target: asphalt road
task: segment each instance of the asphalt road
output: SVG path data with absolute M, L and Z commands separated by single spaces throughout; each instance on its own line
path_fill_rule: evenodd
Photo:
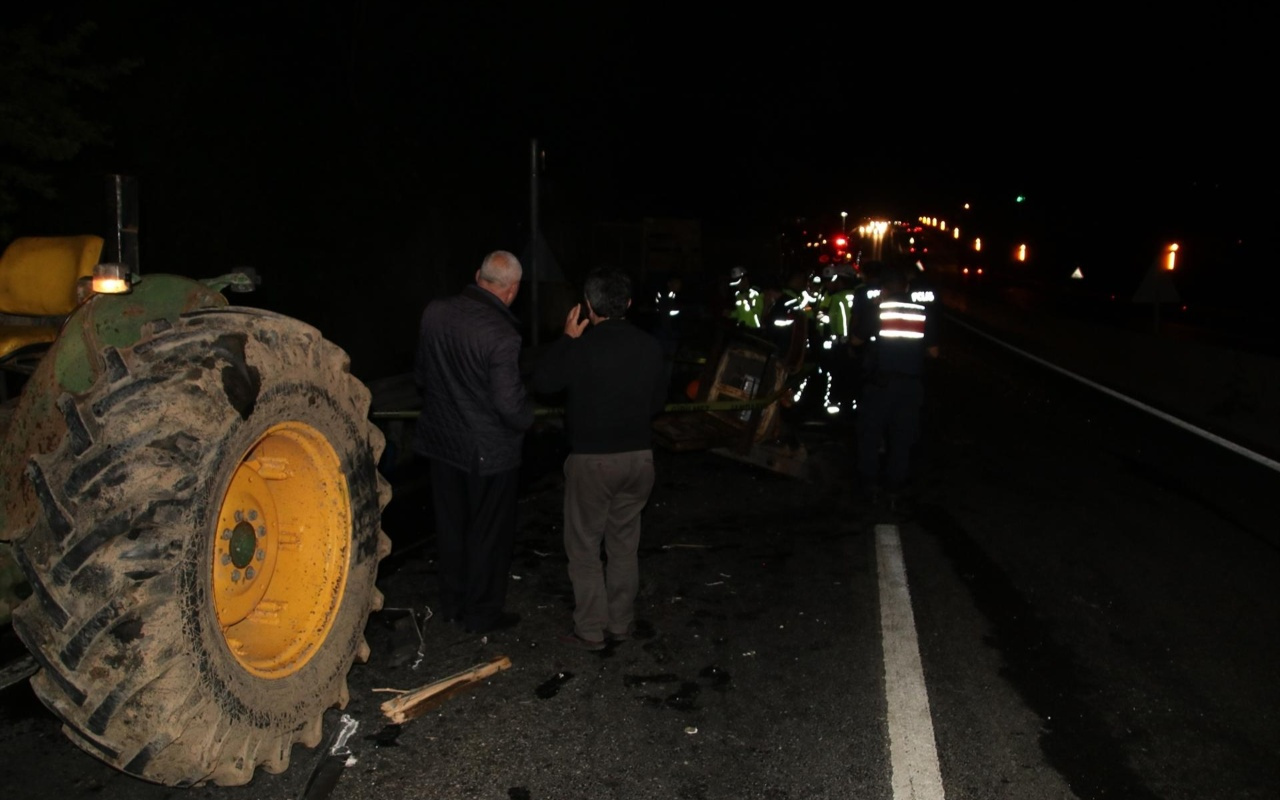
M 920 500 L 908 515 L 861 506 L 850 497 L 849 427 L 797 425 L 808 454 L 808 478 L 787 477 L 710 452 L 657 453 L 658 482 L 644 521 L 639 636 L 595 654 L 568 650 L 553 639 L 570 625 L 571 595 L 560 538 L 560 433 L 551 419 L 532 437 L 509 607 L 523 616 L 519 626 L 484 638 L 462 634 L 427 616 L 435 592 L 425 477 L 410 465 L 396 470 L 385 525 L 396 546 L 380 577 L 388 607 L 369 622 L 372 659 L 351 673 L 351 704 L 326 719 L 326 737 L 336 735 L 344 713 L 357 723 L 347 767 L 318 750 L 295 748 L 288 772 L 258 775 L 248 787 L 176 789 L 145 784 L 103 766 L 75 748 L 23 684 L 0 693 L 0 782 L 7 798 L 439 798 L 551 799 L 890 798 L 908 770 L 919 779 L 916 797 L 987 798 L 1269 798 L 1280 795 L 1280 681 L 1280 605 L 1273 581 L 1280 565 L 1271 501 L 1280 485 L 1275 472 L 1004 350 L 958 326 L 949 326 L 929 378 L 926 433 L 917 454 Z M 388 725 L 379 710 L 390 689 L 412 689 L 503 655 L 511 665 L 402 725 Z M 886 533 L 899 542 L 909 607 L 896 606 Z M 911 691 L 910 656 L 915 647 L 924 691 Z

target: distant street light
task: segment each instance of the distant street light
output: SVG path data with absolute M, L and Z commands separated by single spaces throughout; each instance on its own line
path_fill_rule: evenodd
M 846 211 L 841 211 L 840 213 L 842 220 L 842 233 L 846 233 L 846 222 L 848 214 Z
M 1175 268 L 1175 264 L 1176 254 L 1179 248 L 1178 243 L 1173 243 L 1168 246 L 1166 256 L 1165 269 L 1172 272 Z

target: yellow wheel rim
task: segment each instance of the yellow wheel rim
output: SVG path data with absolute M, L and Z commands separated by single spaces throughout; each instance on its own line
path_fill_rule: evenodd
M 296 673 L 312 658 L 327 636 L 342 602 L 346 584 L 352 524 L 348 489 L 339 458 L 325 437 L 309 425 L 294 421 L 273 425 L 247 452 L 235 470 L 219 510 L 216 533 L 213 539 L 212 586 L 217 618 L 230 651 L 246 670 L 262 678 L 282 678 Z

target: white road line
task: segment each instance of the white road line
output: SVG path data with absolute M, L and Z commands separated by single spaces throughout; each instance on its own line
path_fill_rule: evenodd
M 894 524 L 876 524 L 875 530 L 889 738 L 893 796 L 894 800 L 942 800 L 945 796 L 941 778 L 927 693 L 922 668 L 898 529 Z
M 1224 438 L 1088 379 L 1007 343 L 953 316 L 947 315 L 950 321 L 1011 351 L 1122 401 L 1258 463 L 1274 471 L 1280 472 L 1280 463 Z

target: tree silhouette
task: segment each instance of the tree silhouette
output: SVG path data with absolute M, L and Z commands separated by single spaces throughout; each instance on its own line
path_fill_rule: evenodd
M 51 18 L 0 27 L 0 242 L 13 238 L 13 216 L 29 202 L 57 200 L 53 169 L 79 155 L 86 147 L 109 144 L 109 124 L 86 115 L 86 97 L 106 92 L 112 80 L 132 72 L 141 62 L 137 60 L 119 59 L 106 63 L 89 54 L 86 47 L 98 27 L 91 21 L 81 21 L 64 30 Z

